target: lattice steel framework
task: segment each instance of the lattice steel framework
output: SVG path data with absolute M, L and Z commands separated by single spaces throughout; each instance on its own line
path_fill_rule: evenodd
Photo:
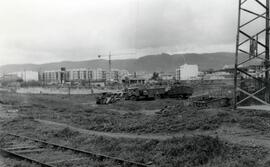
M 234 83 L 234 107 L 237 108 L 238 106 L 255 104 L 270 105 L 269 94 L 270 96 L 269 77 L 269 64 L 270 66 L 269 59 L 269 0 L 239 0 L 238 17 L 238 24 L 236 44 L 235 64 Z M 251 73 L 250 68 L 253 63 L 254 66 L 254 63 L 260 63 L 255 67 L 261 67 L 259 71 Z M 253 83 L 253 86 L 252 86 L 247 83 Z

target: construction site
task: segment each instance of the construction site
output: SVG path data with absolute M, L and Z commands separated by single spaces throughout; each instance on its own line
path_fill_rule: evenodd
M 214 81 L 208 82 L 200 80 L 185 82 L 179 81 L 175 82 L 159 83 L 152 84 L 138 83 L 134 86 L 129 85 L 112 91 L 108 89 L 99 90 L 87 88 L 78 93 L 70 94 L 70 87 L 67 87 L 68 93 L 46 93 L 39 90 L 34 93 L 13 91 L 11 87 L 0 89 L 0 167 L 138 167 L 253 167 L 270 167 L 270 77 L 269 79 L 270 61 L 269 55 L 270 9 L 269 0 L 238 0 L 238 20 L 235 50 L 234 65 L 232 69 L 234 78 L 230 82 Z M 259 63 L 262 68 L 259 74 L 254 75 L 248 67 Z M 111 56 L 109 62 L 109 68 L 111 73 Z

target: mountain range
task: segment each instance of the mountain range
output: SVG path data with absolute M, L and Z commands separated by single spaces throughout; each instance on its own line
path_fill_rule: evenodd
M 112 69 L 125 69 L 131 72 L 142 72 L 142 71 L 151 73 L 154 72 L 174 72 L 176 68 L 180 65 L 187 63 L 188 64 L 198 64 L 200 70 L 216 69 L 220 69 L 224 67 L 224 65 L 234 65 L 234 53 L 226 52 L 219 52 L 215 53 L 205 53 L 199 54 L 195 53 L 177 54 L 172 55 L 164 53 L 156 55 L 149 55 L 141 57 L 137 59 L 130 59 L 112 60 Z M 0 66 L 0 71 L 5 73 L 22 71 L 27 70 L 35 71 L 54 70 L 59 69 L 62 67 L 66 67 L 67 69 L 82 68 L 93 68 L 91 69 L 99 68 L 108 69 L 108 60 L 99 59 L 97 60 L 73 61 L 67 61 L 57 62 L 42 64 L 13 64 Z

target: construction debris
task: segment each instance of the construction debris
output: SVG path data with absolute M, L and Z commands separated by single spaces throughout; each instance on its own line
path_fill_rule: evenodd
M 194 107 L 198 108 L 199 109 L 211 108 L 222 107 L 227 107 L 231 105 L 231 98 L 225 97 L 202 97 L 201 99 L 192 101 Z
M 137 100 L 135 101 L 142 100 L 153 100 L 157 98 L 169 98 L 188 99 L 193 93 L 193 88 L 189 86 L 179 85 L 175 84 L 168 87 L 153 87 L 149 88 L 147 87 L 141 87 L 129 88 L 124 91 L 126 95 L 125 99 L 128 100 Z
M 123 97 L 123 93 L 115 93 L 105 92 L 103 93 L 102 94 L 102 95 L 97 97 L 96 100 L 96 104 L 107 104 L 116 103 L 116 102 L 121 100 Z
M 176 115 L 182 112 L 183 112 L 183 108 L 185 105 L 183 102 L 181 103 L 176 105 L 168 106 L 164 106 L 163 108 L 156 112 L 157 115 L 166 116 L 172 115 L 174 114 Z

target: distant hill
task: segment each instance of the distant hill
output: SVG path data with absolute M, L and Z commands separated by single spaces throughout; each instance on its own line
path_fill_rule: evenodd
M 220 69 L 224 67 L 225 64 L 230 65 L 234 64 L 234 53 L 223 52 L 211 53 L 198 54 L 194 53 L 182 54 L 178 54 L 170 55 L 165 53 L 157 55 L 150 55 L 138 58 L 138 59 L 113 60 L 112 61 L 112 68 L 121 69 L 125 69 L 131 72 L 140 71 L 151 72 L 159 71 L 170 72 L 174 72 L 177 66 L 181 65 L 185 63 L 190 64 L 198 64 L 201 71 L 202 70 L 206 70 L 211 68 L 214 69 Z M 27 70 L 37 71 L 42 70 L 51 70 L 60 69 L 60 67 L 66 67 L 67 69 L 76 68 L 101 68 L 108 69 L 108 60 L 89 60 L 85 61 L 67 61 L 50 63 L 42 64 L 13 64 L 0 66 L 0 72 L 6 72 L 4 73 L 13 72 Z

